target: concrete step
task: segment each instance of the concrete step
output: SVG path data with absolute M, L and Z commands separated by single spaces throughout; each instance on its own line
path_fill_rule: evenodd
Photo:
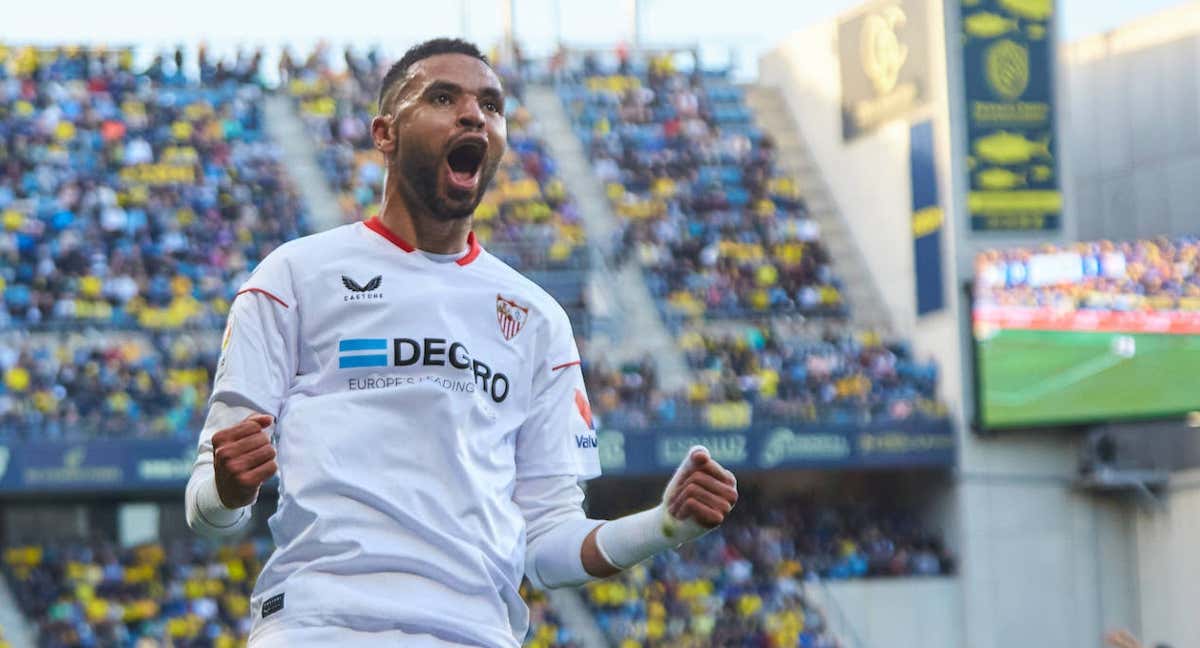
M 527 106 L 541 126 L 544 141 L 559 167 L 562 180 L 579 208 L 590 247 L 600 249 L 591 270 L 599 278 L 590 285 L 605 292 L 603 300 L 612 307 L 609 320 L 621 328 L 615 335 L 620 341 L 606 340 L 610 363 L 639 359 L 648 355 L 654 359 L 662 388 L 667 390 L 682 389 L 690 380 L 690 373 L 683 355 L 662 318 L 639 267 L 633 264 L 618 268 L 610 267 L 605 260 L 610 256 L 611 246 L 621 225 L 619 218 L 611 209 L 603 187 L 594 174 L 583 147 L 573 131 L 567 114 L 553 89 L 544 85 L 532 85 L 527 92 Z
M 781 94 L 774 88 L 750 85 L 746 87 L 746 103 L 755 113 L 755 120 L 759 127 L 774 140 L 777 146 L 779 168 L 796 179 L 810 216 L 820 225 L 822 239 L 834 260 L 834 270 L 844 284 L 844 294 L 850 306 L 852 319 L 856 324 L 886 331 L 891 331 L 890 317 L 874 277 L 871 273 L 840 211 L 830 195 L 819 166 L 808 147 L 789 107 Z
M 344 224 L 343 215 L 335 197 L 316 161 L 318 157 L 316 143 L 296 111 L 292 100 L 283 94 L 274 94 L 267 97 L 264 107 L 266 129 L 273 142 L 283 151 L 288 172 L 306 206 L 310 224 L 317 232 Z

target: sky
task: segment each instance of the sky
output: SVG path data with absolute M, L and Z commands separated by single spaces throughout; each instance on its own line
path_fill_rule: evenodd
M 203 40 L 220 52 L 238 43 L 265 47 L 270 53 L 286 42 L 300 51 L 323 39 L 333 45 L 379 46 L 393 55 L 416 41 L 436 35 L 463 35 L 485 46 L 498 42 L 503 32 L 502 2 L 495 0 L 337 0 L 321 10 L 319 3 L 271 0 L 203 0 L 199 2 L 174 2 L 159 0 L 7 0 L 0 23 L 0 43 L 51 43 L 78 42 L 137 45 L 147 50 Z M 861 4 L 863 0 L 641 0 L 641 28 L 644 42 L 676 46 L 700 43 L 705 64 L 720 65 L 733 59 L 741 76 L 752 76 L 756 58 L 808 24 L 837 15 Z M 514 24 L 517 37 L 533 55 L 548 52 L 560 38 L 569 44 L 607 46 L 631 36 L 630 7 L 634 0 L 514 0 Z M 1178 4 L 1179 0 L 1060 0 L 1060 37 L 1070 41 L 1116 27 L 1130 20 Z

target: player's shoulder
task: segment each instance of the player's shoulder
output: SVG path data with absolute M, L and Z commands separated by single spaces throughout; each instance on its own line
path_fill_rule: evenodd
M 345 255 L 345 245 L 354 240 L 354 228 L 359 224 L 348 224 L 297 238 L 283 243 L 266 255 L 254 268 L 243 289 L 265 285 L 273 289 L 293 291 L 297 282 L 296 277 L 303 274 L 302 269 L 314 267 L 314 263 L 333 255 Z
M 477 258 L 478 270 L 490 280 L 494 281 L 497 287 L 498 299 L 509 299 L 519 307 L 529 308 L 530 313 L 550 326 L 551 331 L 570 330 L 570 323 L 567 313 L 560 303 L 541 286 L 497 257 L 485 251 Z

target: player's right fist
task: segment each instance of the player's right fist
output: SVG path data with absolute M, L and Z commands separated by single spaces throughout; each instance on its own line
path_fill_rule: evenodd
M 223 505 L 231 510 L 253 503 L 262 483 L 276 473 L 277 467 L 275 461 L 276 453 L 265 430 L 274 421 L 271 416 L 264 414 L 253 414 L 237 424 L 214 433 L 212 439 L 214 458 L 214 468 L 217 491 Z

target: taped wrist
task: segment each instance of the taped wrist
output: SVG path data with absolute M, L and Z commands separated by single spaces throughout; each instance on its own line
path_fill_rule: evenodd
M 596 535 L 597 547 L 602 556 L 613 566 L 624 570 L 664 550 L 677 547 L 685 542 L 698 538 L 711 530 L 702 526 L 691 519 L 680 520 L 671 516 L 667 510 L 667 504 L 692 460 L 692 454 L 697 451 L 708 452 L 703 446 L 693 446 L 686 454 L 664 490 L 661 503 L 654 508 L 608 522 L 601 526 Z

